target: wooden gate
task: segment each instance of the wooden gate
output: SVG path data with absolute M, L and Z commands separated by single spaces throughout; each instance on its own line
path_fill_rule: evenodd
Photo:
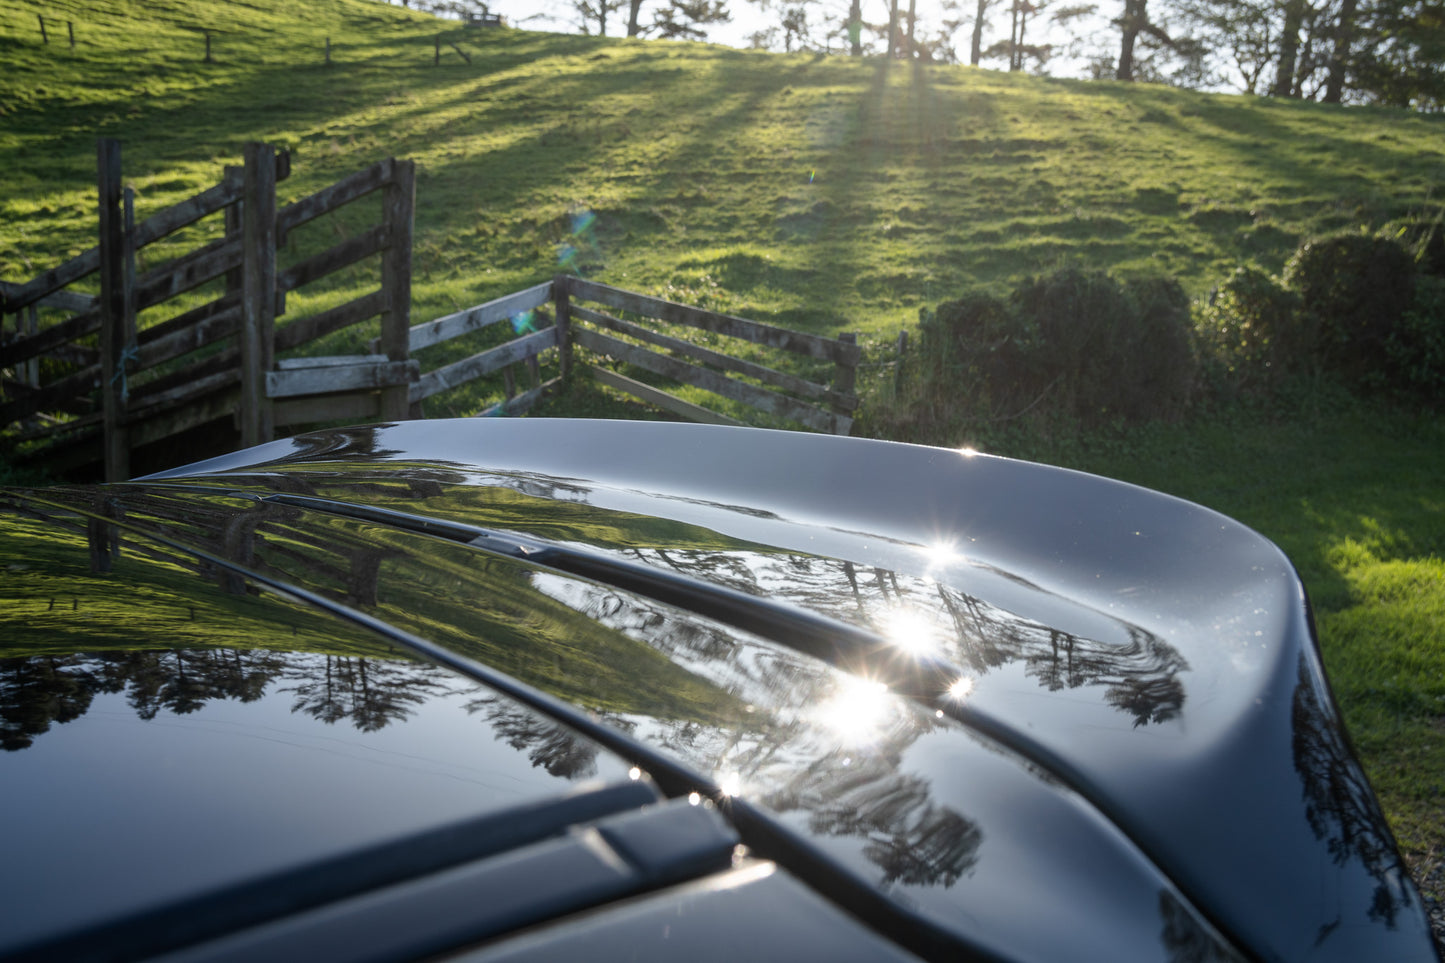
M 278 209 L 275 186 L 289 174 L 289 156 L 265 144 L 247 144 L 244 167 L 227 168 L 220 184 L 135 224 L 132 193 L 122 189 L 120 144 L 106 139 L 99 142 L 99 245 L 25 283 L 0 285 L 0 315 L 14 315 L 14 327 L 0 346 L 0 368 L 7 369 L 0 426 L 21 425 L 6 440 L 20 448 L 20 460 L 40 461 L 60 472 L 101 461 L 107 480 L 128 478 L 132 450 L 229 417 L 233 447 L 269 440 L 276 426 L 337 418 L 405 418 L 408 386 L 418 373 L 407 352 L 415 168 L 411 161 L 385 160 L 307 197 Z M 375 191 L 385 191 L 381 224 L 283 270 L 277 268 L 277 251 L 291 231 Z M 285 323 L 286 294 L 375 254 L 382 259 L 378 289 L 331 310 Z M 286 360 L 277 357 L 351 324 L 380 315 L 382 335 L 374 355 Z M 147 246 L 215 214 L 225 218 L 217 239 L 138 276 L 137 255 Z M 140 312 L 164 313 L 166 303 L 222 279 L 220 295 L 155 323 L 137 325 Z M 40 309 L 65 316 L 41 328 Z M 75 290 L 97 287 L 98 295 Z

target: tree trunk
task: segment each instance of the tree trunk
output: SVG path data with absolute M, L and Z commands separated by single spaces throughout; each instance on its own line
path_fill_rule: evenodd
M 1134 81 L 1134 48 L 1136 40 L 1146 20 L 1146 0 L 1126 0 L 1124 14 L 1120 22 L 1122 34 L 1120 55 L 1115 78 L 1122 81 Z
M 643 0 L 631 0 L 627 36 L 632 37 L 638 36 L 639 30 L 639 20 L 640 10 Z
M 975 21 L 973 28 L 970 52 L 970 65 L 978 67 L 981 57 L 981 43 L 985 17 L 989 0 L 978 0 Z
M 907 27 L 907 41 L 906 56 L 913 57 L 915 52 L 916 0 L 909 0 Z
M 1329 66 L 1329 73 L 1323 102 L 1337 104 L 1341 102 L 1349 57 L 1349 50 L 1354 38 L 1354 20 L 1357 8 L 1357 0 L 1342 0 L 1341 8 L 1334 33 L 1334 43 Z
M 1285 9 L 1285 18 L 1281 38 L 1280 57 L 1274 86 L 1271 92 L 1275 97 L 1287 97 L 1296 96 L 1294 83 L 1300 42 L 1300 32 L 1303 26 L 1307 7 L 1306 0 L 1290 0 Z
M 899 0 L 891 0 L 890 7 L 890 15 L 888 37 L 888 46 L 887 57 L 892 60 L 896 55 L 898 46 Z
M 850 40 L 850 54 L 855 57 L 860 57 L 862 53 L 861 42 L 861 31 L 862 27 L 861 14 L 861 0 L 852 0 L 850 8 L 848 31 Z
M 1027 0 L 1019 0 L 1020 11 L 1017 43 L 1015 47 L 1017 66 L 1013 69 L 1023 70 L 1023 63 L 1027 15 L 1030 9 Z
M 1009 68 L 1011 72 L 1017 70 L 1016 66 L 1018 43 L 1018 25 L 1020 9 L 1018 0 L 1012 0 L 1011 27 L 1009 49 Z

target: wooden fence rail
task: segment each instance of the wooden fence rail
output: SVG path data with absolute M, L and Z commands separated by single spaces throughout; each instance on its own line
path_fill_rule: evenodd
M 28 445 L 30 457 L 60 472 L 101 461 L 108 479 L 127 478 L 132 451 L 229 416 L 235 447 L 268 441 L 277 428 L 309 423 L 420 417 L 425 401 L 478 380 L 500 376 L 504 398 L 482 414 L 522 413 L 581 366 L 601 382 L 691 420 L 730 424 L 742 422 L 631 376 L 647 374 L 703 389 L 729 401 L 817 431 L 847 434 L 859 403 L 854 391 L 859 350 L 851 334 L 835 340 L 701 309 L 567 275 L 412 327 L 409 321 L 415 170 L 411 161 L 386 159 L 288 205 L 277 203 L 277 185 L 290 174 L 289 156 L 261 143 L 247 144 L 243 166 L 227 167 L 219 184 L 136 223 L 132 195 L 121 187 L 119 144 L 105 139 L 98 144 L 99 245 L 21 284 L 0 283 L 0 319 L 13 314 L 13 331 L 0 326 L 0 424 L 6 443 Z M 380 191 L 381 221 L 318 253 L 282 267 L 277 258 L 292 233 L 312 221 Z M 335 307 L 302 317 L 287 316 L 288 294 L 365 260 L 380 257 L 379 287 Z M 225 217 L 219 236 L 138 275 L 139 251 L 215 214 Z M 376 317 L 380 332 L 364 355 L 297 357 L 297 349 Z M 758 346 L 749 353 L 780 359 L 766 364 L 692 342 L 678 328 L 704 331 Z M 141 311 L 162 312 L 172 300 L 218 283 L 220 292 L 163 320 L 138 323 Z M 791 355 L 813 369 L 831 364 L 830 384 L 785 371 Z M 509 321 L 515 337 L 498 340 L 496 326 Z M 605 357 L 630 367 L 627 375 L 599 363 Z M 470 337 L 477 349 L 457 360 L 462 340 Z M 99 294 L 70 289 L 78 284 L 98 285 Z M 62 319 L 40 326 L 40 310 Z M 543 380 L 543 358 L 559 373 Z
M 721 314 L 572 277 L 554 279 L 554 286 L 566 285 L 565 314 L 559 306 L 559 322 L 566 327 L 568 342 L 669 379 L 691 385 L 817 431 L 848 434 L 858 402 L 854 390 L 860 352 L 851 334 L 836 340 Z M 642 324 L 579 305 L 578 301 L 593 302 L 644 318 L 696 328 L 792 354 L 833 363 L 833 385 L 825 385 L 658 332 Z M 691 420 L 729 424 L 741 422 L 605 368 L 589 364 L 592 375 L 607 384 Z M 665 349 L 668 355 L 614 336 L 621 334 L 653 347 Z M 613 334 L 580 326 L 582 321 Z M 756 385 L 728 374 L 760 381 Z
M 407 349 L 414 168 L 409 161 L 385 160 L 303 199 L 278 208 L 275 185 L 289 175 L 289 156 L 263 144 L 247 144 L 244 166 L 227 168 L 219 184 L 136 224 L 129 194 L 120 190 L 120 145 L 107 139 L 99 144 L 100 244 L 69 261 L 22 284 L 0 284 L 0 315 L 15 315 L 15 332 L 0 342 L 0 368 L 7 368 L 0 426 L 24 423 L 7 440 L 42 445 L 35 457 L 63 470 L 93 459 L 96 442 L 103 448 L 106 478 L 126 478 L 131 450 L 231 414 L 242 445 L 268 440 L 277 426 L 324 419 L 332 407 L 339 417 L 402 418 L 408 413 L 408 386 L 417 374 Z M 381 224 L 281 271 L 276 253 L 290 231 L 378 190 L 384 194 Z M 287 293 L 377 254 L 382 258 L 379 289 L 328 311 L 282 324 Z M 376 315 L 381 317 L 382 355 L 300 361 L 275 357 Z M 226 224 L 223 235 L 137 277 L 137 252 L 170 234 L 224 211 Z M 224 278 L 224 292 L 203 304 L 138 330 L 137 315 Z M 41 329 L 36 318 L 39 307 L 67 312 L 72 316 Z M 65 290 L 99 276 L 100 296 Z M 40 357 L 62 370 L 41 377 Z M 347 365 L 361 370 L 338 375 Z

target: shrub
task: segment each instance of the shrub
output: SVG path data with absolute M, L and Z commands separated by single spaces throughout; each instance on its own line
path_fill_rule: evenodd
M 1285 283 L 1299 295 L 1303 326 L 1314 328 L 1314 347 L 1321 364 L 1355 382 L 1380 387 L 1389 376 L 1390 360 L 1387 346 L 1412 302 L 1416 269 L 1413 257 L 1396 239 L 1359 234 L 1343 234 L 1305 242 L 1285 267 Z
M 1314 355 L 1314 332 L 1304 325 L 1298 296 L 1284 287 L 1277 279 L 1253 267 L 1240 267 L 1213 292 L 1200 313 L 1199 330 L 1201 345 L 1225 376 L 1245 388 L 1268 384 L 1274 375 L 1299 366 Z
M 1386 349 L 1391 369 L 1397 376 L 1399 388 L 1438 406 L 1445 400 L 1445 276 L 1425 276 L 1418 279 L 1414 299 L 1402 318 L 1400 324 L 1387 340 Z
M 973 421 L 1008 421 L 1029 412 L 1090 424 L 1120 420 L 1135 423 L 1181 410 L 1193 386 L 1195 370 L 1187 297 L 1174 279 L 1120 283 L 1103 273 L 1066 269 L 1021 285 L 1007 301 L 979 294 L 940 304 L 934 312 L 921 312 L 921 351 L 926 395 L 931 402 L 963 409 Z

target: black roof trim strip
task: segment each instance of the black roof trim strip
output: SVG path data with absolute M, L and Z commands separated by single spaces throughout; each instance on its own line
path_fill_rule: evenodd
M 209 893 L 21 950 L 6 960 L 133 959 L 154 955 L 366 892 L 495 855 L 566 833 L 572 826 L 631 811 L 660 801 L 661 795 L 649 780 L 640 779 L 596 788 L 469 819 Z

